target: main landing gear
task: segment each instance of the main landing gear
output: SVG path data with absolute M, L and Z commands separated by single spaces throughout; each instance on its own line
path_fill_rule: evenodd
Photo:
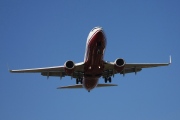
M 104 79 L 105 83 L 109 82 L 110 84 L 112 81 L 111 77 L 105 77 Z
M 83 79 L 81 78 L 77 78 L 76 80 L 76 84 L 80 84 L 78 83 L 82 84 Z

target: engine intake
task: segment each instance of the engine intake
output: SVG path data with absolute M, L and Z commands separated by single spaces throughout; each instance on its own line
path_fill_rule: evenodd
M 114 63 L 114 67 L 117 72 L 122 72 L 122 70 L 123 70 L 125 65 L 125 61 L 121 58 L 117 58 L 119 59 L 116 59 Z
M 70 75 L 74 72 L 74 68 L 75 66 L 74 62 L 69 60 L 70 61 L 66 61 L 64 65 L 64 67 L 66 74 Z

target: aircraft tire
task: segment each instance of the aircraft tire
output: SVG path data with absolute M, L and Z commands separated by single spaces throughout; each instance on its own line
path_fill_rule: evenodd
M 77 77 L 76 81 L 76 84 L 79 84 L 79 79 Z
M 107 78 L 104 78 L 105 83 L 107 83 L 108 79 L 107 81 Z
M 108 78 L 109 83 L 113 82 L 112 81 L 111 77 Z

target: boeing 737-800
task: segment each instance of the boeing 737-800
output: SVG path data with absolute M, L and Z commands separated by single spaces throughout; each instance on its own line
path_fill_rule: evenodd
M 153 67 L 166 66 L 170 64 L 171 62 L 171 56 L 170 58 L 170 62 L 168 63 L 126 63 L 124 59 L 120 58 L 118 58 L 113 62 L 108 62 L 103 59 L 107 42 L 106 41 L 105 33 L 101 27 L 94 27 L 90 32 L 87 39 L 85 54 L 84 58 L 84 62 L 78 63 L 74 63 L 74 62 L 70 60 L 66 61 L 64 65 L 63 66 L 59 66 L 40 68 L 28 69 L 10 70 L 10 72 L 15 73 L 41 73 L 41 75 L 49 77 L 50 76 L 58 76 L 61 78 L 67 76 L 71 76 L 71 77 L 76 79 L 76 83 L 75 85 L 65 86 L 58 87 L 58 89 L 67 88 L 84 88 L 89 91 L 96 87 L 117 86 L 116 84 L 107 84 L 107 82 L 111 83 L 112 80 L 111 77 L 118 73 L 124 75 L 127 73 L 131 73 L 134 72 L 136 73 L 140 71 L 144 68 L 149 68 Z M 106 84 L 98 84 L 98 81 L 101 76 L 104 80 Z

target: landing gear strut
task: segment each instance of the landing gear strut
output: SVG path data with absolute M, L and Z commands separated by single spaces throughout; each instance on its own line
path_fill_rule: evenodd
M 76 84 L 79 84 L 79 81 L 81 85 L 83 80 L 82 78 L 77 78 L 76 80 Z
M 112 81 L 111 77 L 105 77 L 104 80 L 106 84 L 109 80 L 109 83 L 113 82 Z

